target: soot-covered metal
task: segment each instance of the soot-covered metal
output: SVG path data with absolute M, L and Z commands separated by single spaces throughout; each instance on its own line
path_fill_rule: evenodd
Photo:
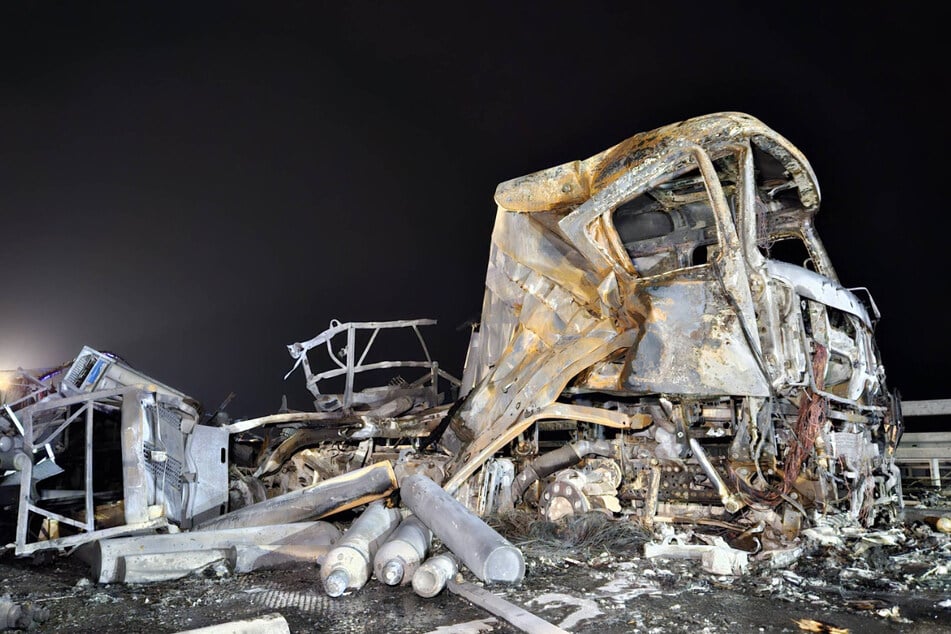
M 3 374 L 0 451 L 5 476 L 0 484 L 16 555 L 77 549 L 100 582 L 162 581 L 215 565 L 232 572 L 317 563 L 325 593 L 334 597 L 358 590 L 375 575 L 389 585 L 410 585 L 429 598 L 448 586 L 517 626 L 516 610 L 452 580 L 463 569 L 485 584 L 520 584 L 527 572 L 521 551 L 486 521 L 522 513 L 553 523 L 592 513 L 637 526 L 648 538 L 646 557 L 696 558 L 714 575 L 744 575 L 753 561 L 793 562 L 809 538 L 829 539 L 830 526 L 869 531 L 891 529 L 903 515 L 902 478 L 894 457 L 902 432 L 901 405 L 889 388 L 873 334 L 879 313 L 867 289 L 842 287 L 814 226 L 821 192 L 808 161 L 790 142 L 750 115 L 718 112 L 642 133 L 587 159 L 553 167 L 499 184 L 481 319 L 473 327 L 462 378 L 449 375 L 430 355 L 422 333 L 433 319 L 340 323 L 287 349 L 290 355 L 314 398 L 314 411 L 282 410 L 250 421 L 203 414 L 195 400 L 132 369 L 117 356 L 87 348 L 62 367 Z M 387 339 L 401 335 L 418 344 L 418 358 L 392 360 Z

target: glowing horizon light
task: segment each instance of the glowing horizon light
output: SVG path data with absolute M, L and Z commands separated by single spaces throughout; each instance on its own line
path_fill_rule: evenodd
M 25 336 L 17 339 L 0 336 L 0 372 L 14 372 L 18 370 L 26 370 L 52 368 L 69 361 L 75 357 L 76 350 L 67 351 L 65 347 L 56 341 L 52 341 L 46 338 L 39 338 L 39 344 L 35 338 Z

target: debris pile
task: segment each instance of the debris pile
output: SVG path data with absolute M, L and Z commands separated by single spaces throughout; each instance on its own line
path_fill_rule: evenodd
M 300 367 L 314 409 L 279 411 L 252 419 L 231 419 L 222 407 L 207 415 L 197 401 L 131 367 L 119 356 L 87 347 L 62 367 L 0 373 L 0 501 L 17 556 L 69 550 L 88 562 L 98 583 L 160 581 L 210 569 L 222 574 L 318 563 L 322 588 L 330 598 L 356 592 L 374 576 L 386 585 L 410 585 L 423 597 L 448 587 L 511 622 L 527 617 L 457 580 L 464 570 L 486 585 L 517 587 L 527 573 L 523 552 L 485 520 L 523 514 L 609 536 L 615 523 L 637 529 L 627 536 L 648 560 L 693 560 L 712 576 L 741 578 L 762 565 L 787 570 L 816 544 L 863 559 L 876 549 L 904 545 L 902 479 L 895 455 L 903 430 L 901 402 L 888 387 L 873 335 L 879 312 L 867 290 L 842 287 L 814 226 L 820 190 L 808 161 L 790 142 L 748 114 L 719 112 L 643 133 L 590 157 L 499 184 L 481 320 L 473 328 L 461 380 L 430 357 L 421 329 L 436 323 L 430 319 L 332 324 L 314 338 L 286 346 L 294 364 L 285 380 Z M 947 531 L 947 518 L 933 516 L 930 528 Z

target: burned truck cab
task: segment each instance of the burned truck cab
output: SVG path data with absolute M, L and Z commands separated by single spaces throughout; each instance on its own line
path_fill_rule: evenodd
M 538 507 L 551 518 L 592 509 L 638 515 L 649 524 L 657 516 L 725 516 L 753 512 L 789 537 L 814 513 L 843 512 L 867 524 L 893 516 L 901 503 L 900 478 L 892 458 L 902 427 L 873 337 L 878 312 L 868 292 L 843 288 L 814 227 L 821 192 L 807 159 L 788 141 L 749 114 L 719 112 L 639 134 L 588 159 L 564 164 L 500 184 L 481 321 L 471 339 L 459 402 L 440 441 L 454 453 L 445 487 L 480 511 L 487 512 L 485 496 L 502 474 L 516 472 L 510 498 L 501 492 L 492 499 Z

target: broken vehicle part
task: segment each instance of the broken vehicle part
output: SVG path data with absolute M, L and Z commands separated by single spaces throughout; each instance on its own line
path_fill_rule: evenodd
M 400 414 L 397 404 L 405 405 L 404 411 L 416 405 L 422 400 L 430 407 L 439 404 L 443 398 L 438 392 L 438 377 L 442 378 L 457 386 L 459 381 L 439 368 L 438 364 L 430 358 L 429 351 L 419 330 L 420 326 L 435 325 L 435 320 L 420 319 L 382 322 L 362 322 L 340 323 L 334 319 L 330 328 L 308 341 L 287 345 L 289 353 L 297 362 L 285 378 L 300 364 L 303 368 L 306 378 L 306 386 L 316 398 L 315 404 L 320 412 L 338 409 L 348 412 L 356 408 L 368 409 L 383 417 L 392 417 Z M 414 332 L 425 356 L 425 361 L 382 361 L 364 364 L 380 330 L 408 328 Z M 405 387 L 393 386 L 399 389 L 361 391 L 354 392 L 354 377 L 360 373 L 395 368 L 420 368 L 428 370 L 428 375 Z M 307 352 L 319 346 L 326 346 L 328 355 L 337 367 L 333 369 L 313 374 Z M 343 394 L 321 394 L 319 387 L 320 382 L 337 377 L 345 377 Z M 342 362 L 333 349 L 333 340 L 338 335 L 345 335 L 345 347 L 341 349 Z M 370 331 L 369 339 L 362 347 L 357 358 L 357 338 L 359 331 Z
M 399 526 L 377 552 L 374 558 L 374 576 L 387 585 L 406 585 L 410 583 L 414 574 L 426 556 L 432 543 L 432 533 L 419 518 L 411 515 L 402 520 Z
M 439 594 L 446 586 L 447 582 L 459 572 L 459 561 L 457 557 L 448 552 L 439 554 L 429 558 L 417 569 L 412 578 L 412 587 L 416 594 L 425 598 L 430 598 Z
M 391 463 L 383 461 L 321 481 L 316 484 L 243 507 L 202 524 L 196 528 L 203 531 L 286 523 L 312 519 L 317 519 L 387 497 L 396 489 L 397 481 Z
M 513 494 L 514 498 L 520 498 L 526 489 L 533 483 L 548 476 L 557 471 L 574 465 L 581 461 L 586 455 L 593 454 L 601 456 L 612 457 L 614 453 L 614 447 L 606 441 L 591 441 L 584 440 L 575 442 L 543 455 L 525 466 L 515 479 L 513 487 Z
M 618 497 L 618 490 L 621 480 L 621 474 L 616 462 L 610 459 L 589 459 L 582 469 L 565 469 L 558 471 L 554 478 L 544 489 L 539 499 L 539 507 L 545 517 L 553 521 L 569 515 L 582 515 L 590 511 L 600 511 L 611 517 L 622 510 Z
M 644 545 L 644 554 L 646 558 L 696 559 L 701 561 L 703 569 L 713 574 L 725 576 L 746 574 L 749 568 L 749 552 L 730 547 L 720 536 L 698 536 L 708 543 L 702 544 L 687 543 L 690 539 L 678 534 L 667 534 L 661 543 L 649 542 Z
M 212 531 L 188 531 L 176 533 L 141 535 L 99 540 L 79 547 L 74 554 L 89 565 L 92 578 L 99 583 L 142 583 L 179 578 L 197 571 L 216 561 L 222 561 L 231 572 L 244 573 L 260 569 L 282 567 L 288 565 L 312 565 L 327 553 L 342 533 L 334 524 L 318 521 Z
M 477 577 L 486 584 L 499 583 L 519 584 L 524 577 L 525 567 L 522 552 L 472 512 L 457 501 L 435 482 L 423 474 L 414 474 L 403 479 L 400 484 L 401 500 L 466 566 Z
M 246 491 L 238 497 L 247 497 L 248 477 L 260 481 L 268 497 L 285 494 L 346 473 L 370 463 L 390 460 L 397 476 L 420 471 L 442 481 L 443 467 L 451 458 L 446 452 L 421 454 L 420 444 L 440 424 L 456 397 L 459 380 L 446 373 L 431 359 L 420 329 L 436 322 L 424 319 L 387 322 L 346 323 L 332 322 L 331 328 L 308 341 L 288 346 L 297 367 L 302 366 L 309 390 L 314 394 L 316 412 L 285 412 L 228 424 L 238 458 L 233 466 L 241 476 L 232 480 L 232 487 Z M 402 350 L 400 343 L 421 349 L 422 361 L 376 360 L 372 353 L 387 354 Z M 326 349 L 330 370 L 314 372 L 312 356 Z M 367 376 L 387 375 L 386 385 L 368 384 Z M 379 341 L 395 338 L 394 346 L 383 348 Z
M 126 386 L 142 386 L 141 402 L 131 398 L 122 399 L 122 417 L 123 475 L 126 518 L 128 522 L 141 521 L 148 515 L 144 500 L 154 497 L 164 500 L 165 512 L 170 521 L 185 528 L 223 512 L 227 501 L 228 433 L 217 427 L 200 424 L 200 404 L 181 392 L 158 382 L 125 364 L 117 357 L 96 351 L 87 346 L 83 348 L 62 380 L 59 391 L 66 396 L 86 394 Z M 144 493 L 136 490 L 143 487 Z
M 199 424 L 198 403 L 130 367 L 117 357 L 85 347 L 71 364 L 37 375 L 19 371 L 20 382 L 0 412 L 5 441 L 0 446 L 15 452 L 12 466 L 18 470 L 3 477 L 0 489 L 20 488 L 17 500 L 16 553 L 22 555 L 46 549 L 71 547 L 97 539 L 173 524 L 187 528 L 195 522 L 224 512 L 228 493 L 228 432 L 219 428 Z M 116 502 L 118 513 L 96 514 Z
M 327 555 L 320 567 L 320 576 L 325 592 L 332 597 L 338 597 L 348 590 L 357 590 L 364 586 L 372 574 L 374 556 L 380 547 L 397 527 L 402 519 L 399 509 L 386 507 L 382 501 L 377 501 L 370 504 L 353 522 L 331 551 Z
M 481 587 L 470 583 L 457 581 L 450 578 L 447 584 L 450 591 L 464 598 L 472 603 L 505 620 L 521 631 L 530 634 L 568 634 L 565 630 L 556 626 L 524 609 Z

